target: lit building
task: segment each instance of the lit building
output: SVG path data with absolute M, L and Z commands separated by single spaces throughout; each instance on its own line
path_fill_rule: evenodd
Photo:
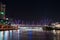
M 0 4 L 0 19 L 5 19 L 5 9 L 6 5 L 1 3 Z
M 53 30 L 53 32 L 56 36 L 55 35 L 55 40 L 60 40 L 60 23 L 58 22 L 54 23 L 52 23 L 53 27 L 55 27 L 56 30 Z
M 6 5 L 1 3 L 0 3 L 0 24 L 6 24 L 7 23 L 5 15 L 5 11 Z
M 60 23 L 58 22 L 50 24 L 54 27 L 60 28 Z

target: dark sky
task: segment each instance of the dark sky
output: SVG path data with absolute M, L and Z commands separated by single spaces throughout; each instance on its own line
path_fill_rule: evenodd
M 7 7 L 6 12 L 8 17 L 17 18 L 26 19 L 30 19 L 28 20 L 32 19 L 36 20 L 42 18 L 43 17 L 47 17 L 51 18 L 60 19 L 60 2 L 56 0 L 52 1 L 53 0 L 47 1 L 49 0 L 39 0 L 41 1 L 35 0 L 29 0 L 31 1 L 27 0 L 4 0 L 6 1 L 2 0 L 3 2 L 4 3 L 5 3 Z

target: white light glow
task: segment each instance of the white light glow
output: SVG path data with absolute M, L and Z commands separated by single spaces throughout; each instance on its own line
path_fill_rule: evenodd
M 43 31 L 43 28 L 41 27 L 21 27 L 19 28 L 23 31 Z
M 56 31 L 54 30 L 53 31 L 53 32 L 56 36 Z
M 60 27 L 60 24 L 56 24 L 58 25 L 55 25 L 55 27 Z

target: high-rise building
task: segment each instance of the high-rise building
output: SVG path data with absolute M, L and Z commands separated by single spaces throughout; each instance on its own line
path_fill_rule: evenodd
M 2 3 L 0 3 L 0 24 L 6 24 L 6 22 L 5 11 L 6 5 Z
M 5 19 L 5 11 L 6 5 L 1 3 L 0 4 L 0 19 Z

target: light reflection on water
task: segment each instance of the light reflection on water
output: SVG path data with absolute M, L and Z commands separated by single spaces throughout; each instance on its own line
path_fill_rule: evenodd
M 3 38 L 3 32 L 1 30 L 0 35 L 0 40 L 4 39 Z
M 34 31 L 28 31 L 26 32 L 26 31 L 23 31 L 19 29 L 19 30 L 10 30 L 10 31 L 4 31 L 4 32 L 3 31 L 0 31 L 0 40 L 53 40 L 53 34 L 51 32 L 34 32 Z M 37 37 L 39 37 L 38 39 Z M 36 37 L 34 38 L 34 37 Z M 38 35 L 38 36 L 37 36 Z M 23 36 L 24 36 L 24 37 Z M 35 39 L 36 38 L 36 39 Z M 51 39 L 52 38 L 52 39 Z
M 4 40 L 9 40 L 7 39 L 8 37 L 8 31 L 5 31 L 4 36 Z

